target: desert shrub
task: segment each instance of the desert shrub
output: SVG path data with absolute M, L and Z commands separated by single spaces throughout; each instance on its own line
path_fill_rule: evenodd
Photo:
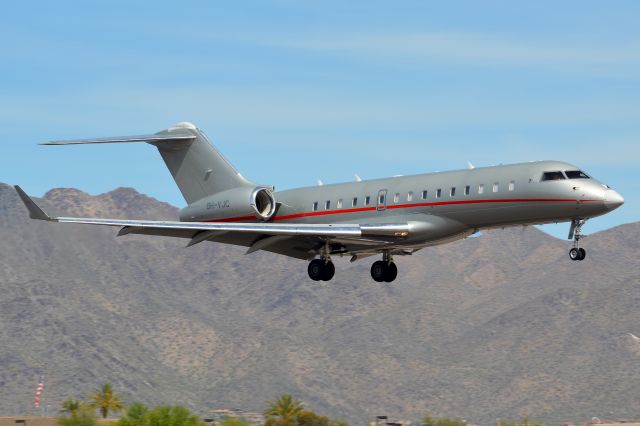
M 466 426 L 466 422 L 465 422 L 460 419 L 453 419 L 446 417 L 440 418 L 436 418 L 429 416 L 425 416 L 422 422 L 423 426 Z
M 93 410 L 87 409 L 78 409 L 67 417 L 59 417 L 56 423 L 60 426 L 96 426 L 96 418 Z

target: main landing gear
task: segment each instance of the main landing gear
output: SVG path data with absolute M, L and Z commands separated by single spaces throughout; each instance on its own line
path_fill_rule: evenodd
M 584 236 L 582 233 L 582 226 L 585 224 L 586 220 L 576 219 L 571 221 L 571 226 L 568 239 L 574 239 L 573 246 L 569 252 L 569 256 L 572 261 L 580 261 L 584 260 L 586 256 L 586 252 L 584 248 L 579 247 L 579 242 Z
M 328 250 L 326 248 L 322 253 L 320 258 L 311 260 L 308 266 L 308 274 L 311 279 L 315 281 L 329 281 L 334 277 L 335 271 L 335 267 L 328 254 Z M 391 282 L 396 279 L 398 272 L 397 268 L 390 253 L 385 251 L 383 254 L 383 260 L 374 262 L 371 268 L 371 275 L 374 280 L 378 282 Z
M 395 280 L 397 276 L 398 271 L 397 267 L 393 261 L 392 256 L 388 252 L 384 252 L 382 261 L 378 261 L 374 262 L 371 268 L 371 275 L 373 279 L 377 282 L 391 282 Z
M 315 259 L 311 261 L 308 266 L 308 273 L 310 278 L 315 281 L 328 281 L 332 279 L 335 273 L 335 267 L 332 261 L 328 258 Z
M 335 273 L 335 267 L 330 257 L 331 248 L 327 242 L 320 252 L 320 258 L 311 260 L 308 266 L 308 273 L 310 278 L 315 281 L 328 281 L 332 279 Z

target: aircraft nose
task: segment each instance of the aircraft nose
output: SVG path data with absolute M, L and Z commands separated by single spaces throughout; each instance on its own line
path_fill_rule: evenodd
M 608 189 L 605 193 L 604 200 L 605 207 L 610 211 L 611 211 L 621 206 L 624 202 L 624 198 L 618 193 L 612 189 Z

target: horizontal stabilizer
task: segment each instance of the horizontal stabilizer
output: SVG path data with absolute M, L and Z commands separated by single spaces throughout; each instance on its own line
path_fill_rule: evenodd
M 188 142 L 196 139 L 196 135 L 186 132 L 184 133 L 175 133 L 159 135 L 158 134 L 130 136 L 112 137 L 87 139 L 67 140 L 52 141 L 40 144 L 43 145 L 69 145 L 92 144 L 121 143 L 132 143 L 139 142 L 148 143 L 171 142 Z

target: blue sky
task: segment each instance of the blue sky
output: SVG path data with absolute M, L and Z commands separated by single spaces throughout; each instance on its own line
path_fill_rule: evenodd
M 149 146 L 125 145 L 70 147 L 39 147 L 36 143 L 56 139 L 150 133 L 190 120 L 203 129 L 228 158 L 247 178 L 282 189 L 314 184 L 318 178 L 327 183 L 353 179 L 353 172 L 367 178 L 464 168 L 468 159 L 478 166 L 543 159 L 571 161 L 624 194 L 626 204 L 612 214 L 592 220 L 584 229 L 591 232 L 639 219 L 640 166 L 640 2 L 553 1 L 343 2 L 256 1 L 252 2 L 58 2 L 8 2 L 0 16 L 0 182 L 19 183 L 31 194 L 41 195 L 52 187 L 76 187 L 95 195 L 125 185 L 178 206 L 185 204 L 156 151 Z M 567 226 L 543 228 L 557 236 L 565 236 Z

